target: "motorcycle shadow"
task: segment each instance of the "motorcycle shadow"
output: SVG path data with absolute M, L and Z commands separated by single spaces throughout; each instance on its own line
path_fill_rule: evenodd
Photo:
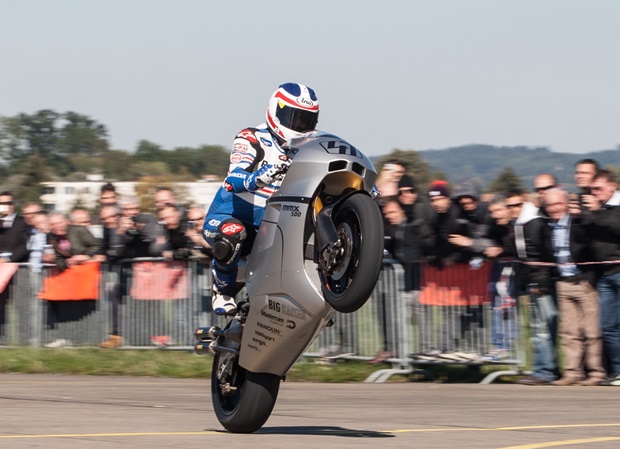
M 335 426 L 288 426 L 286 427 L 264 427 L 254 433 L 259 434 L 299 435 L 328 436 L 337 436 L 355 438 L 391 438 L 396 436 L 386 432 L 381 432 L 365 430 L 351 429 Z

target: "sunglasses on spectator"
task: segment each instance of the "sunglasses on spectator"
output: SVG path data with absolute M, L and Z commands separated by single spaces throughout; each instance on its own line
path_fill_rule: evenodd
M 0 205 L 12 205 L 15 203 L 12 201 L 8 201 L 4 202 L 0 202 Z
M 536 187 L 534 190 L 539 193 L 546 191 L 555 187 L 555 185 L 547 185 L 549 186 L 541 187 Z
M 524 204 L 521 202 L 520 203 L 508 204 L 505 205 L 509 208 L 515 208 L 520 207 Z

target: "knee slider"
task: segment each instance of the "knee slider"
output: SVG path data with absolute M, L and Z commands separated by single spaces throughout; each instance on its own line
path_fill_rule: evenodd
M 234 262 L 241 250 L 243 242 L 247 235 L 245 228 L 241 222 L 235 219 L 222 221 L 218 229 L 218 234 L 215 238 L 213 250 L 214 257 L 216 260 L 224 265 L 229 265 Z

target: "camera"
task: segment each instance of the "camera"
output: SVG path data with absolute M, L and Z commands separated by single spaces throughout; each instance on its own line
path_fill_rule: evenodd
M 196 222 L 193 220 L 189 220 L 188 219 L 187 224 L 188 229 L 195 229 L 196 227 Z
M 584 196 L 589 195 L 591 195 L 591 191 L 590 187 L 587 187 L 582 189 L 580 193 L 576 194 L 576 199 L 581 210 L 584 211 L 588 208 L 587 207 L 584 203 Z

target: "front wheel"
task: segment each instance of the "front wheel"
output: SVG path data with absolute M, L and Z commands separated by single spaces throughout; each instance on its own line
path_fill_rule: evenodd
M 276 401 L 281 378 L 276 375 L 265 373 L 255 373 L 247 371 L 238 365 L 238 354 L 217 353 L 214 358 L 211 383 L 212 400 L 216 416 L 220 423 L 229 431 L 235 433 L 251 433 L 261 428 L 270 416 Z
M 338 312 L 349 313 L 356 311 L 365 304 L 373 291 L 381 269 L 384 245 L 383 238 L 384 233 L 382 215 L 376 203 L 368 196 L 364 194 L 354 194 L 346 199 L 338 206 L 333 215 L 333 222 L 342 245 L 342 251 L 335 267 L 329 273 L 321 272 L 322 289 L 325 300 Z

